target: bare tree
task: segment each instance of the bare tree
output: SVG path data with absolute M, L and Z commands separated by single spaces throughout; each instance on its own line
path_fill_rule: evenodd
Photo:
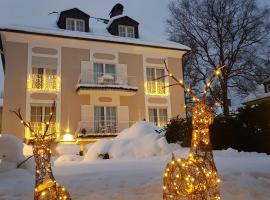
M 191 85 L 201 83 L 207 84 L 205 78 L 219 66 L 226 65 L 218 81 L 210 91 L 210 97 L 219 103 L 223 108 L 224 115 L 229 115 L 228 93 L 233 90 L 242 96 L 255 89 L 257 84 L 269 75 L 269 32 L 270 28 L 269 23 L 269 8 L 258 8 L 256 0 L 173 0 L 169 5 L 170 17 L 167 21 L 168 25 L 168 30 L 171 40 L 185 44 L 191 47 L 191 53 L 184 59 L 185 69 L 185 77 L 188 77 Z

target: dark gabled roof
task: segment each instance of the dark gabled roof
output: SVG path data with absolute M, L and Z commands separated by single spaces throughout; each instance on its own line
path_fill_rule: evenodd
M 113 23 L 117 23 L 117 21 L 124 19 L 126 19 L 130 21 L 131 22 L 135 23 L 135 24 L 139 25 L 139 22 L 138 22 L 130 17 L 126 15 L 120 15 L 116 16 L 110 19 L 110 20 L 107 26 L 107 30 Z
M 77 8 L 71 8 L 73 9 L 69 9 L 67 10 L 61 11 L 60 16 L 63 14 L 67 14 L 71 12 L 77 12 L 87 17 L 90 17 L 90 15 L 84 12 Z

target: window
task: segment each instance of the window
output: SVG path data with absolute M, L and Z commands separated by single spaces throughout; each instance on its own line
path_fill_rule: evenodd
M 42 123 L 40 122 L 47 123 L 45 122 L 49 121 L 51 110 L 51 106 L 47 106 L 37 105 L 39 106 L 34 105 L 32 106 L 31 107 L 31 122 L 33 122 Z M 51 121 L 54 122 L 55 122 L 56 118 L 56 114 L 54 110 L 54 114 L 53 117 Z
M 50 117 L 50 113 L 52 112 L 51 107 L 52 106 L 42 105 L 31 105 L 30 117 L 30 121 L 32 129 L 37 133 L 37 132 L 44 133 L 46 126 L 46 122 L 48 122 Z M 57 134 L 59 131 L 59 127 L 57 123 L 56 122 L 56 111 L 54 111 L 53 117 L 51 121 L 50 125 L 47 131 L 47 133 L 52 134 Z M 33 136 L 29 131 L 28 129 L 26 132 L 26 138 L 29 138 Z
M 57 72 L 56 69 L 46 68 L 41 68 L 33 67 L 32 70 L 32 75 L 29 89 L 35 90 L 48 91 L 58 91 L 60 86 L 60 84 L 56 75 Z
M 146 85 L 146 93 L 150 95 L 166 95 L 165 80 L 165 78 L 160 79 L 156 80 L 157 78 L 162 77 L 165 75 L 165 70 L 160 68 L 153 68 L 149 67 L 147 68 L 146 69 L 147 82 Z
M 111 107 L 95 106 L 94 111 L 94 127 L 95 133 L 117 133 L 117 111 L 116 107 Z
M 130 26 L 119 25 L 118 29 L 119 35 L 119 36 L 124 37 L 136 38 L 135 37 L 135 32 L 134 27 Z
M 167 123 L 168 119 L 167 112 L 167 108 L 149 108 L 148 113 L 149 111 L 149 121 L 155 125 L 158 126 L 165 126 Z
M 66 21 L 66 29 L 68 30 L 75 31 L 79 31 L 84 32 L 85 30 L 85 21 L 80 19 L 67 18 Z
M 108 64 L 98 63 L 94 63 L 94 83 L 97 84 L 115 84 L 116 78 L 116 71 L 115 64 Z

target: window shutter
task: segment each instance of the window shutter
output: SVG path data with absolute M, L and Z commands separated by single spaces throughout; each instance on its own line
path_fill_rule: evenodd
M 93 111 L 94 113 L 93 106 L 89 105 L 81 105 L 81 121 L 87 122 L 92 121 L 93 121 L 93 115 L 94 117 Z
M 120 132 L 126 128 L 130 127 L 129 126 L 129 111 L 128 106 L 119 106 L 118 109 L 118 132 Z
M 88 81 L 89 83 L 89 80 L 92 80 L 92 71 L 94 70 L 90 70 L 93 68 L 91 64 L 91 62 L 87 61 L 81 61 L 81 83 L 86 83 Z
M 120 84 L 126 85 L 128 84 L 127 69 L 127 64 L 118 64 L 117 67 L 117 83 Z

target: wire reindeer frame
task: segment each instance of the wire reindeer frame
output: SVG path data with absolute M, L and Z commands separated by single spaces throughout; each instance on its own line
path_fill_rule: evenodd
M 48 131 L 52 121 L 55 109 L 55 102 L 53 102 L 49 119 L 45 124 L 44 131 L 40 130 L 36 130 L 31 126 L 31 122 L 23 120 L 20 109 L 16 111 L 10 111 L 13 113 L 19 118 L 21 122 L 31 133 L 33 137 L 33 154 L 35 159 L 36 167 L 35 189 L 34 192 L 34 200 L 71 200 L 70 194 L 68 192 L 64 187 L 58 185 L 54 177 L 52 172 L 50 158 L 51 160 L 51 145 L 55 138 L 55 133 L 49 133 Z
M 213 115 L 212 108 L 206 104 L 206 95 L 211 85 L 217 76 L 221 75 L 221 69 L 225 67 L 225 64 L 217 68 L 207 83 L 203 93 L 201 99 L 197 97 L 191 88 L 186 87 L 183 80 L 178 80 L 170 71 L 165 61 L 164 60 L 165 68 L 168 74 L 158 78 L 156 80 L 165 78 L 166 77 L 170 77 L 176 82 L 167 86 L 168 87 L 178 85 L 182 87 L 184 91 L 190 94 L 195 104 L 192 110 L 192 136 L 190 152 L 187 159 L 183 158 L 176 159 L 173 154 L 171 162 L 170 160 L 166 167 L 163 178 L 163 200 L 220 200 L 220 190 L 219 185 L 220 181 L 214 161 L 209 133 L 209 127 L 212 123 L 214 118 Z

